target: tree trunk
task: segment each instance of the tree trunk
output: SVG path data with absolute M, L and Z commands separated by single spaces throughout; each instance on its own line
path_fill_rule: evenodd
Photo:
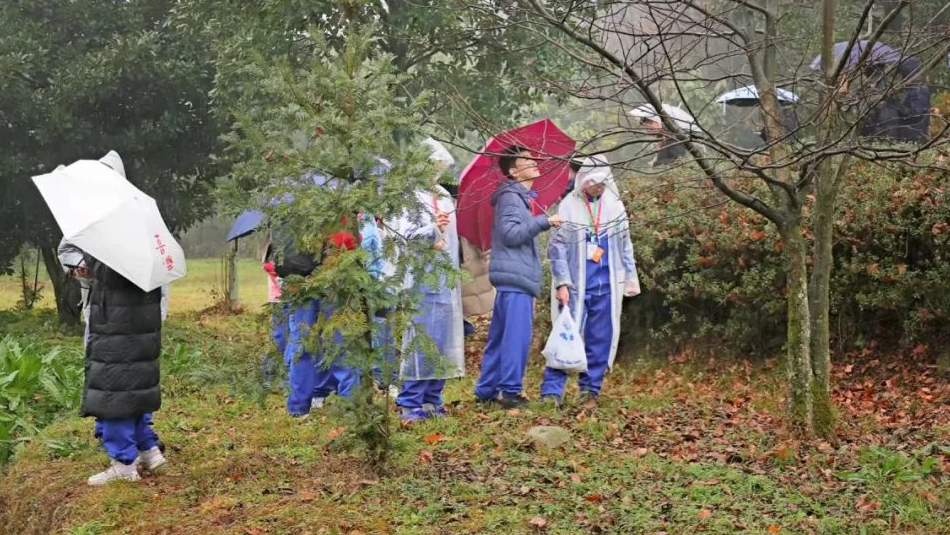
M 809 290 L 809 304 L 811 335 L 810 357 L 814 379 L 813 386 L 813 400 L 814 404 L 813 427 L 817 435 L 827 438 L 832 437 L 834 425 L 834 414 L 830 393 L 830 377 L 831 367 L 829 326 L 830 308 L 830 283 L 833 259 L 834 220 L 840 176 L 835 176 L 829 159 L 821 164 L 815 186 L 815 201 L 813 220 L 813 234 L 814 238 L 813 261 Z M 842 162 L 838 172 L 843 171 L 846 162 Z
M 812 399 L 813 403 L 812 428 L 817 435 L 827 438 L 832 436 L 834 424 L 834 413 L 830 396 L 830 370 L 829 301 L 830 281 L 833 258 L 834 216 L 840 174 L 847 162 L 841 162 L 838 173 L 833 172 L 832 158 L 827 158 L 818 164 L 814 181 L 815 202 L 812 225 L 814 243 L 812 271 L 809 288 L 809 321 L 811 333 L 810 354 L 812 373 Z M 818 139 L 822 141 L 836 137 L 839 129 L 838 116 L 835 104 L 834 56 L 833 52 L 836 0 L 822 0 L 822 28 L 821 65 L 826 87 L 822 91 L 821 98 L 825 105 L 820 115 Z
M 780 230 L 784 244 L 784 252 L 787 281 L 787 343 L 788 411 L 792 425 L 806 435 L 812 434 L 813 404 L 813 378 L 810 356 L 810 333 L 808 296 L 807 251 L 805 240 L 802 235 L 802 223 L 800 217 L 790 217 Z
M 62 326 L 75 327 L 80 327 L 80 309 L 79 304 L 81 296 L 78 282 L 71 277 L 66 276 L 59 262 L 57 254 L 57 246 L 41 246 L 40 249 L 45 267 L 53 287 L 59 322 Z

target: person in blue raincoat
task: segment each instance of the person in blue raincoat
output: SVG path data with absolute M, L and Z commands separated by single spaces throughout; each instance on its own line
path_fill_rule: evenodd
M 378 389 L 387 391 L 390 398 L 395 398 L 398 394 L 398 389 L 396 385 L 398 378 L 398 365 L 389 318 L 391 310 L 384 308 L 380 308 L 374 311 L 374 320 L 377 325 L 377 329 L 373 339 L 373 347 L 379 349 L 380 355 L 379 361 L 372 366 L 371 373 L 374 383 Z M 360 247 L 370 255 L 367 270 L 374 279 L 387 279 L 395 274 L 394 265 L 384 255 L 384 240 L 381 228 L 373 214 L 363 213 L 359 215 L 360 221 Z
M 588 371 L 579 375 L 578 384 L 583 400 L 596 400 L 600 392 L 606 371 L 612 366 L 618 346 L 622 300 L 624 296 L 634 296 L 641 293 L 630 236 L 626 210 L 620 197 L 606 158 L 598 156 L 586 159 L 576 176 L 576 188 L 560 204 L 558 213 L 565 222 L 554 234 L 549 243 L 548 255 L 552 271 L 552 316 L 556 317 L 560 310 L 558 306 L 569 306 L 585 342 Z M 563 401 L 567 372 L 545 367 L 541 390 L 542 397 L 552 399 L 558 405 Z
M 446 414 L 441 394 L 448 379 L 464 376 L 464 342 L 461 285 L 449 287 L 445 275 L 441 276 L 435 285 L 426 285 L 409 272 L 404 283 L 405 290 L 421 294 L 418 312 L 409 330 L 403 338 L 403 359 L 400 366 L 400 390 L 395 402 L 400 408 L 402 422 L 407 423 Z M 459 243 L 455 219 L 455 205 L 449 191 L 435 184 L 432 190 L 420 190 L 415 193 L 420 209 L 420 214 L 406 214 L 393 223 L 396 232 L 405 239 L 430 244 L 457 269 L 459 268 Z M 432 151 L 430 157 L 440 172 L 454 164 L 454 160 L 446 148 L 432 138 L 423 141 Z M 428 335 L 434 343 L 439 354 L 433 355 L 424 350 L 417 335 L 421 331 Z

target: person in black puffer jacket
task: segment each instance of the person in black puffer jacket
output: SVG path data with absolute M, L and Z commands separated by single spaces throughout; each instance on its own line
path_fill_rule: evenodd
M 89 300 L 89 337 L 85 355 L 85 379 L 80 415 L 96 417 L 101 423 L 103 444 L 112 461 L 108 469 L 89 478 L 89 485 L 100 485 L 115 480 L 139 480 L 138 466 L 153 470 L 167 462 L 158 447 L 158 436 L 148 424 L 146 416 L 161 407 L 159 355 L 161 350 L 161 292 L 158 288 L 147 293 L 101 262 L 87 254 L 84 263 L 92 282 Z

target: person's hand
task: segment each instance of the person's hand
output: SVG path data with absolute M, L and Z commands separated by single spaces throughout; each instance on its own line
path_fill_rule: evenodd
M 448 226 L 450 222 L 450 217 L 448 213 L 439 210 L 436 214 L 436 226 L 440 232 L 444 232 Z
M 626 297 L 632 297 L 640 294 L 641 290 L 640 285 L 638 279 L 630 279 L 625 282 L 624 295 Z
M 551 227 L 558 228 L 563 224 L 564 221 L 559 215 L 555 215 L 547 219 Z
M 567 286 L 561 286 L 557 288 L 556 298 L 562 306 L 568 306 L 570 297 L 569 291 Z

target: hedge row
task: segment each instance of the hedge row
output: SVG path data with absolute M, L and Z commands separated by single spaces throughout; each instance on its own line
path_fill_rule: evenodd
M 624 314 L 625 347 L 662 344 L 667 350 L 699 341 L 712 342 L 736 352 L 775 353 L 784 343 L 785 309 L 785 281 L 781 269 L 782 243 L 773 225 L 757 214 L 726 200 L 707 183 L 697 179 L 686 170 L 645 178 L 628 179 L 624 189 L 640 276 L 645 293 L 626 302 Z M 840 347 L 854 347 L 873 342 L 909 344 L 950 333 L 950 177 L 949 171 L 860 162 L 848 169 L 838 207 L 831 302 L 833 338 Z

